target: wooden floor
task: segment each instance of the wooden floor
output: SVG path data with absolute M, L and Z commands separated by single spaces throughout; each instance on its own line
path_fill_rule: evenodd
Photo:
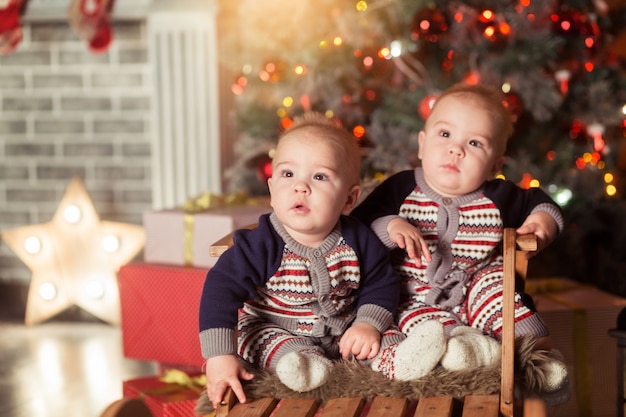
M 98 417 L 108 404 L 122 397 L 122 381 L 130 378 L 156 374 L 157 370 L 155 363 L 130 360 L 123 357 L 121 332 L 120 328 L 99 322 L 51 322 L 29 327 L 17 322 L 0 322 L 0 417 Z

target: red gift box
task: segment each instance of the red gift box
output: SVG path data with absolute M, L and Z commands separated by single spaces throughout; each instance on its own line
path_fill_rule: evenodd
M 194 412 L 198 398 L 201 395 L 199 390 L 188 388 L 182 385 L 162 382 L 159 377 L 144 377 L 128 380 L 123 382 L 123 396 L 133 398 L 142 398 L 144 402 L 154 417 L 194 417 L 198 415 Z
M 199 304 L 203 285 L 208 269 L 140 263 L 124 265 L 119 272 L 119 284 L 121 311 L 121 325 L 124 357 L 168 364 L 195 367 L 199 370 L 204 360 L 201 354 L 199 338 L 198 316 Z

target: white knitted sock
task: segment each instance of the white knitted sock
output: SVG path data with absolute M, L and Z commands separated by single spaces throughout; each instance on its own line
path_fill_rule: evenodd
M 445 337 L 443 326 L 440 322 L 434 320 L 430 320 L 420 324 L 413 329 L 412 333 L 407 336 L 407 338 L 396 346 L 395 353 L 392 357 L 392 365 L 393 371 L 391 377 L 403 381 L 413 380 L 424 376 L 434 369 L 439 362 L 446 348 Z
M 312 390 L 324 384 L 327 380 L 331 372 L 333 365 L 332 361 L 320 354 L 308 352 L 290 352 L 282 357 L 278 362 L 276 368 L 276 372 L 281 382 L 291 389 L 298 392 L 303 392 Z
M 497 363 L 500 359 L 501 351 L 501 347 L 498 341 L 491 337 L 482 334 L 479 330 L 466 326 L 460 326 L 452 329 L 447 345 L 447 349 L 441 360 L 441 364 L 445 369 L 453 371 L 472 369 Z
M 548 405 L 552 406 L 565 403 L 570 398 L 570 386 L 567 367 L 561 352 L 555 349 L 553 349 L 547 354 L 553 359 L 545 365 L 546 389 L 540 396 L 545 400 Z

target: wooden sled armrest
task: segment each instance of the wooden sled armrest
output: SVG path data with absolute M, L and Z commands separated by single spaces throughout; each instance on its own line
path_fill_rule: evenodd
M 228 387 L 220 404 L 216 411 L 215 417 L 226 417 L 231 409 L 232 409 L 237 402 L 237 398 L 233 390 L 229 387 Z
M 212 244 L 209 249 L 209 253 L 211 257 L 219 257 L 228 249 L 233 245 L 233 238 L 234 232 L 231 232 L 217 241 Z M 247 229 L 251 230 L 256 228 L 258 224 L 254 223 L 256 224 L 251 224 L 243 227 L 242 229 Z
M 532 251 L 536 251 L 538 247 L 538 242 L 536 238 L 533 234 L 527 234 L 521 235 L 516 237 L 516 248 L 521 251 L 527 252 Z
M 501 377 L 500 410 L 502 415 L 509 417 L 514 415 L 514 364 L 515 342 L 515 276 L 516 272 L 525 280 L 527 271 L 526 251 L 537 251 L 538 245 L 535 235 L 530 234 L 517 236 L 514 228 L 508 228 L 504 230 L 503 249 L 503 290 L 502 313 L 502 334 L 501 343 L 502 347 L 501 364 Z M 535 399 L 532 404 L 536 404 Z

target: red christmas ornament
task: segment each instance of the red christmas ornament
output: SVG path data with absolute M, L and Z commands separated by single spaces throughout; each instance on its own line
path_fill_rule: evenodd
M 26 1 L 24 0 L 10 0 L 8 1 L 3 1 L 4 5 L 0 6 L 0 55 L 5 55 L 14 51 L 22 40 L 22 31 L 20 17 L 25 9 Z
M 419 104 L 418 109 L 419 114 L 422 119 L 426 120 L 431 112 L 435 102 L 439 95 L 433 94 L 429 94 L 422 99 Z
M 449 24 L 447 16 L 439 10 L 434 8 L 426 8 L 418 11 L 413 17 L 411 27 L 411 38 L 414 40 L 423 39 L 430 42 L 437 42 L 440 36 L 448 30 Z
M 524 111 L 522 99 L 516 93 L 509 92 L 504 95 L 504 103 L 503 103 L 510 113 L 514 122 L 516 122 Z
M 565 35 L 578 36 L 585 27 L 585 15 L 579 11 L 566 7 L 562 7 L 560 11 L 556 12 L 551 15 L 551 19 L 553 23 L 553 31 L 558 34 Z
M 599 123 L 591 123 L 587 128 L 588 133 L 591 137 L 593 141 L 593 145 L 594 151 L 599 152 L 603 151 L 605 147 L 605 141 L 603 136 L 605 131 L 605 127 Z
M 593 14 L 589 14 L 581 25 L 580 35 L 584 37 L 583 42 L 588 51 L 593 52 L 597 51 L 599 47 L 598 43 L 600 42 L 601 38 L 601 34 L 599 26 L 597 21 L 597 17 Z
M 554 75 L 559 87 L 559 91 L 564 95 L 568 93 L 569 87 L 569 83 L 571 76 L 571 72 L 567 69 L 560 69 L 555 72 Z
M 110 20 L 110 16 L 112 11 L 114 0 L 72 0 L 69 7 L 68 14 L 69 23 L 79 37 L 87 42 L 91 51 L 95 53 L 101 53 L 107 51 L 113 38 Z
M 369 115 L 379 106 L 383 99 L 382 91 L 378 88 L 374 87 L 364 87 L 360 93 L 357 105 L 364 114 Z
M 478 84 L 481 80 L 481 76 L 479 72 L 477 71 L 470 71 L 464 75 L 462 81 L 463 82 L 469 85 L 474 85 Z
M 266 183 L 268 179 L 272 177 L 272 159 L 267 155 L 265 155 L 259 158 L 258 158 L 256 170 L 256 175 L 258 180 L 263 183 Z
M 586 128 L 582 121 L 578 120 L 573 120 L 571 126 L 569 126 L 567 132 L 569 137 L 576 145 L 583 146 L 587 144 L 588 138 L 586 131 Z

